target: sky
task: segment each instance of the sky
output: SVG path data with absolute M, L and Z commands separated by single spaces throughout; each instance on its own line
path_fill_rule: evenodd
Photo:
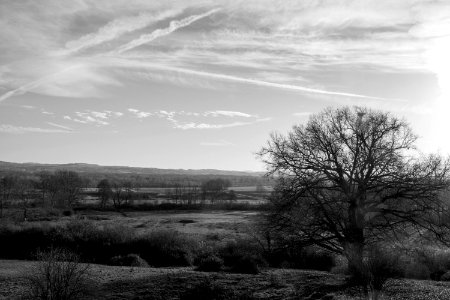
M 1 0 L 0 8 L 0 160 L 18 162 L 61 163 L 87 163 L 164 168 L 241 170 L 261 171 L 265 168 L 255 154 L 267 141 L 272 132 L 286 133 L 296 124 L 305 124 L 310 115 L 326 108 L 358 105 L 386 111 L 406 120 L 420 137 L 418 145 L 422 152 L 450 154 L 450 1 L 416 0 L 303 0 L 181 0 L 177 1 L 113 0 L 20 0 Z

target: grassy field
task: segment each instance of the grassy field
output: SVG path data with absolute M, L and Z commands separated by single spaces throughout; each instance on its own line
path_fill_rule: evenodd
M 220 238 L 231 237 L 238 235 L 245 235 L 250 231 L 252 226 L 258 215 L 258 212 L 248 211 L 161 211 L 139 212 L 128 212 L 124 213 L 92 211 L 79 212 L 79 217 L 90 220 L 94 220 L 100 225 L 118 224 L 133 228 L 139 233 L 149 231 L 161 229 L 175 230 L 186 234 L 199 236 L 201 238 L 216 236 Z
M 344 275 L 310 270 L 277 269 L 263 266 L 259 274 L 239 274 L 226 271 L 208 273 L 196 271 L 194 267 L 122 267 L 91 264 L 91 278 L 95 283 L 95 293 L 88 299 L 213 299 L 208 296 L 189 298 L 190 292 L 210 289 L 225 293 L 228 297 L 216 299 L 363 299 L 361 291 L 357 288 L 348 288 Z M 30 209 L 28 222 L 10 222 L 8 226 L 34 226 L 43 227 L 62 226 L 72 222 L 85 221 L 97 228 L 106 228 L 110 227 L 127 228 L 139 235 L 165 230 L 177 232 L 197 242 L 205 241 L 209 246 L 222 247 L 229 241 L 240 239 L 244 241 L 252 241 L 255 223 L 258 219 L 260 213 L 255 211 L 185 210 L 153 211 L 113 211 L 85 210 L 77 211 L 75 215 L 47 217 L 41 209 Z M 388 281 L 382 299 L 450 299 L 450 282 L 440 282 L 423 280 L 393 279 Z M 0 260 L 0 299 L 21 299 L 26 285 L 23 276 L 36 263 L 32 261 L 8 260 Z M 20 210 L 8 209 L 7 215 L 20 214 Z
M 92 279 L 95 283 L 93 294 L 87 299 L 187 299 L 187 294 L 196 286 L 205 286 L 212 285 L 217 289 L 228 291 L 233 299 L 361 299 L 361 293 L 358 289 L 345 287 L 345 278 L 341 275 L 336 275 L 317 271 L 268 269 L 257 275 L 197 272 L 190 268 L 146 268 L 91 265 Z M 450 299 L 450 283 L 412 280 L 402 280 L 396 279 L 388 282 L 382 299 L 434 299 L 439 300 Z M 32 262 L 7 260 L 0 260 L 0 299 L 20 299 L 23 294 L 25 286 L 23 275 L 36 263 Z

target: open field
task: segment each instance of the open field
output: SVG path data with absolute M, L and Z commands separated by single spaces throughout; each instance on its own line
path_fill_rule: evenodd
M 79 212 L 79 217 L 89 220 L 95 220 L 98 225 L 122 225 L 133 228 L 139 233 L 155 230 L 163 229 L 174 230 L 191 235 L 202 237 L 206 237 L 215 235 L 221 238 L 248 234 L 258 215 L 258 212 L 250 211 L 166 211 L 132 212 L 121 213 L 113 212 L 84 211 L 86 212 Z
M 110 211 L 82 210 L 71 216 L 58 216 L 50 217 L 43 215 L 39 209 L 30 209 L 29 214 L 29 221 L 25 223 L 19 223 L 31 225 L 35 224 L 44 225 L 53 225 L 65 223 L 78 219 L 92 221 L 98 226 L 123 226 L 131 228 L 138 234 L 156 230 L 173 230 L 201 238 L 216 236 L 217 238 L 234 237 L 247 234 L 249 233 L 259 213 L 254 211 L 219 211 L 201 210 L 191 211 L 187 210 L 149 211 L 128 211 L 122 212 Z M 17 209 L 8 209 L 4 214 L 14 219 L 21 220 L 22 214 L 21 210 Z
M 257 275 L 197 272 L 190 268 L 146 268 L 91 265 L 92 280 L 96 282 L 96 292 L 88 299 L 185 299 L 189 289 L 208 280 L 222 289 L 232 291 L 234 299 L 362 299 L 360 293 L 357 289 L 345 287 L 344 276 L 317 271 L 268 269 Z M 382 299 L 415 299 L 419 300 L 432 299 L 441 300 L 450 299 L 450 283 L 426 281 L 396 279 L 388 282 Z M 8 260 L 0 260 L 0 299 L 20 299 L 24 291 L 24 281 L 22 277 L 35 262 Z

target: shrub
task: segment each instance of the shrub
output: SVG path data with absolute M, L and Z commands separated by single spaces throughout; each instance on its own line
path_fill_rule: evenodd
M 398 263 L 399 256 L 396 254 L 391 252 L 389 253 L 385 250 L 375 247 L 369 251 L 368 256 L 364 262 L 364 268 L 363 273 L 365 277 L 366 281 L 369 286 L 370 290 L 374 292 L 381 291 L 385 282 L 390 278 L 397 277 L 401 274 L 400 273 Z
M 405 278 L 416 279 L 421 279 L 423 280 L 430 279 L 430 271 L 426 265 L 419 263 L 412 263 L 408 265 L 407 265 L 404 270 L 404 276 Z
M 140 256 L 144 259 L 151 265 L 156 267 L 171 266 L 188 266 L 192 265 L 193 255 L 193 251 L 196 247 L 196 242 L 182 235 L 176 231 L 166 230 L 162 230 L 160 231 L 155 231 L 148 234 L 137 237 L 134 242 L 133 249 L 138 249 Z
M 442 275 L 440 279 L 442 281 L 450 281 L 450 271 L 448 271 Z
M 197 260 L 197 269 L 198 271 L 211 272 L 216 272 L 220 271 L 223 267 L 223 260 L 212 253 L 211 255 L 204 256 L 198 259 Z
M 253 256 L 245 255 L 247 256 L 240 257 L 238 261 L 233 265 L 232 265 L 230 269 L 232 272 L 248 274 L 258 274 L 260 271 L 258 264 L 258 259 Z
M 48 252 L 40 252 L 36 255 L 39 261 L 36 266 L 29 271 L 25 278 L 29 285 L 28 296 L 33 299 L 58 299 L 62 300 L 79 299 L 88 294 L 90 290 L 89 273 L 89 265 L 79 263 L 78 256 L 65 250 L 59 249 L 52 249 Z
M 334 254 L 315 247 L 304 247 L 300 244 L 292 241 L 288 241 L 282 240 L 277 250 L 275 250 L 269 253 L 265 253 L 265 257 L 272 267 L 290 268 L 297 269 L 306 269 L 326 271 L 330 271 L 335 265 Z M 284 246 L 288 245 L 288 247 Z
M 147 262 L 138 255 L 136 254 L 127 254 L 129 255 L 120 256 L 116 256 L 111 259 L 111 264 L 114 265 L 121 266 L 142 267 L 147 267 L 149 266 Z
M 225 266 L 229 267 L 230 270 L 234 272 L 245 273 L 250 273 L 254 274 L 259 272 L 259 267 L 266 266 L 266 262 L 263 257 L 261 249 L 257 246 L 246 240 L 231 240 L 221 247 L 219 247 L 218 252 L 219 256 L 223 259 Z
M 361 265 L 349 269 L 350 276 L 349 283 L 353 285 L 360 285 L 365 291 L 370 293 L 368 298 L 376 300 L 378 297 L 387 279 L 400 276 L 398 261 L 400 256 L 391 249 L 389 250 L 376 246 L 372 246 L 365 257 L 364 257 Z
M 62 212 L 63 216 L 72 216 L 73 215 L 73 211 L 71 210 L 65 210 Z
M 330 271 L 335 264 L 334 256 L 329 252 L 315 248 L 316 247 L 311 247 L 307 248 L 301 248 L 296 251 L 291 251 L 288 256 L 290 264 L 290 267 L 298 269 L 307 269 L 325 271 Z
M 422 264 L 426 266 L 430 273 L 429 275 L 430 279 L 435 280 L 440 280 L 441 276 L 447 272 L 450 268 L 450 254 L 448 251 L 444 251 L 439 249 L 416 249 L 417 261 Z

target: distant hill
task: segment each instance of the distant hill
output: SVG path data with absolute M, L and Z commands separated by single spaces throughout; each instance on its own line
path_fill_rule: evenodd
M 51 164 L 29 163 L 16 163 L 0 161 L 0 171 L 24 172 L 27 173 L 35 173 L 43 171 L 67 170 L 74 171 L 81 173 L 93 173 L 114 174 L 127 173 L 131 174 L 148 175 L 214 175 L 237 176 L 261 176 L 265 174 L 262 172 L 240 171 L 234 171 L 210 169 L 170 169 L 148 168 L 121 166 L 103 166 L 95 164 L 78 163 L 62 164 Z
M 121 166 L 104 166 L 93 164 L 78 163 L 64 164 L 15 163 L 0 161 L 0 177 L 9 174 L 28 175 L 34 177 L 39 173 L 44 171 L 51 172 L 58 170 L 68 170 L 77 172 L 87 181 L 87 185 L 93 187 L 102 179 L 106 178 L 113 181 L 130 181 L 137 187 L 171 187 L 179 185 L 199 185 L 203 182 L 215 178 L 222 178 L 230 180 L 233 186 L 238 186 L 271 185 L 271 180 L 263 177 L 264 173 L 259 172 L 232 171 L 209 169 L 170 169 L 148 168 Z

